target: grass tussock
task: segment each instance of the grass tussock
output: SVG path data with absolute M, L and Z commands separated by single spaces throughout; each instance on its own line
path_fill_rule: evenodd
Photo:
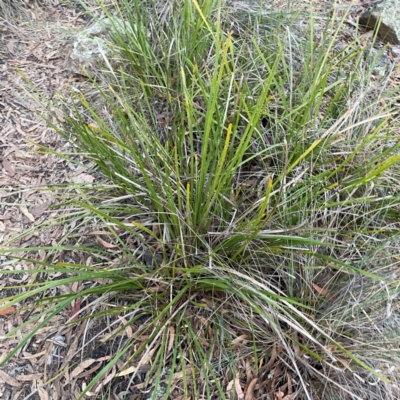
M 396 338 L 397 298 L 399 291 L 398 230 L 399 212 L 399 146 L 395 134 L 400 122 L 392 110 L 399 93 L 386 90 L 388 76 L 376 76 L 356 43 L 336 46 L 340 28 L 335 15 L 317 26 L 312 17 L 215 0 L 189 1 L 119 1 L 114 10 L 127 24 L 111 32 L 112 52 L 104 53 L 103 67 L 91 82 L 102 102 L 98 108 L 85 93 L 74 91 L 55 105 L 63 112 L 55 129 L 75 147 L 78 157 L 66 154 L 75 162 L 94 162 L 108 182 L 68 186 L 63 193 L 64 205 L 72 210 L 68 217 L 48 223 L 67 226 L 64 237 L 31 272 L 38 278 L 3 304 L 25 307 L 32 301 L 41 310 L 28 323 L 35 326 L 3 362 L 7 362 L 41 329 L 79 300 L 80 312 L 65 323 L 95 327 L 81 345 L 83 350 L 105 336 L 118 345 L 110 360 L 90 381 L 81 394 L 92 393 L 112 370 L 125 377 L 125 388 L 141 384 L 151 398 L 220 399 L 234 398 L 341 399 L 389 399 L 399 377 L 393 367 L 400 363 Z M 81 254 L 81 263 L 58 260 L 60 251 Z M 60 285 L 76 285 L 80 290 L 66 294 L 53 294 Z M 103 231 L 102 245 L 91 243 L 89 231 Z M 104 7 L 103 14 L 114 18 Z

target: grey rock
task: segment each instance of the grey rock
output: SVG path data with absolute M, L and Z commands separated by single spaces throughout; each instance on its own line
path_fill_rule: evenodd
M 374 75 L 383 76 L 389 71 L 392 63 L 388 55 L 376 49 L 372 48 L 364 50 L 364 58 L 368 64 L 372 66 L 372 72 Z
M 151 268 L 157 267 L 161 265 L 163 261 L 163 255 L 160 253 L 154 253 L 147 249 L 144 253 L 143 258 L 144 264 L 150 267 Z
M 362 14 L 359 18 L 359 24 L 370 29 L 377 30 L 377 34 L 379 38 L 394 45 L 400 45 L 400 0 L 383 0 L 381 3 L 377 4 L 370 10 Z
M 392 56 L 396 58 L 400 58 L 400 46 L 392 46 L 391 51 Z

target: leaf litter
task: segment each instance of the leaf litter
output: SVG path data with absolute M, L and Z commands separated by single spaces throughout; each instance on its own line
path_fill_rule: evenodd
M 56 152 L 70 152 L 69 145 L 36 113 L 39 108 L 31 96 L 22 75 L 26 76 L 49 100 L 57 92 L 86 81 L 84 77 L 71 72 L 66 63 L 70 48 L 69 38 L 58 27 L 80 28 L 87 24 L 82 15 L 58 1 L 45 0 L 40 2 L 28 1 L 19 3 L 25 8 L 17 10 L 22 13 L 15 19 L 0 20 L 0 28 L 2 32 L 0 52 L 0 247 L 15 246 L 22 248 L 31 248 L 55 245 L 65 230 L 62 226 L 53 226 L 35 233 L 27 234 L 32 228 L 63 213 L 62 209 L 55 210 L 52 206 L 60 201 L 50 186 L 62 185 L 73 181 L 92 182 L 97 178 L 91 174 L 89 165 L 71 163 L 52 154 L 43 152 L 42 145 Z M 13 360 L 0 369 L 0 397 L 16 399 L 71 399 L 80 392 L 84 380 L 82 363 L 96 364 L 89 372 L 94 373 L 109 356 L 84 360 L 76 365 L 72 372 L 68 372 L 70 362 L 77 359 L 86 323 L 81 323 L 78 331 L 74 333 L 71 326 L 63 329 L 62 342 L 56 329 L 70 319 L 74 320 L 80 315 L 77 301 L 71 315 L 61 314 L 52 318 L 50 325 L 39 330 L 32 341 L 19 350 Z M 0 310 L 0 360 L 19 343 L 21 336 L 35 328 L 34 324 L 23 325 L 23 321 L 33 317 L 38 310 L 34 304 L 18 304 Z M 18 285 L 33 282 L 31 274 L 11 274 L 3 275 L 1 283 L 1 299 L 19 292 Z M 2 270 L 29 270 L 35 267 L 23 259 L 1 255 L 0 263 Z M 42 261 L 50 255 L 46 250 L 41 250 L 34 255 L 28 251 L 24 256 L 35 258 Z M 6 339 L 5 333 L 20 325 L 24 326 L 18 335 Z M 60 294 L 70 293 L 71 289 L 66 286 L 57 289 Z M 57 375 L 63 371 L 68 379 L 63 384 Z M 51 121 L 55 121 L 51 115 L 46 115 Z M 48 186 L 48 190 L 43 190 L 42 186 Z

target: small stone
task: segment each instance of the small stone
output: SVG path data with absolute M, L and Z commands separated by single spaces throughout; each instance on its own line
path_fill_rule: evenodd
M 359 18 L 359 25 L 375 30 L 378 30 L 377 35 L 384 41 L 396 45 L 400 45 L 400 0 L 386 0 L 372 9 L 362 14 Z
M 375 75 L 384 76 L 388 71 L 391 65 L 391 61 L 388 55 L 377 50 L 372 48 L 373 49 L 368 49 L 364 51 L 364 57 L 368 64 L 372 65 L 372 73 Z
M 163 255 L 160 253 L 154 253 L 147 249 L 144 253 L 144 264 L 152 268 L 157 267 L 161 265 L 163 261 Z
M 400 58 L 400 46 L 392 46 L 390 50 L 393 57 L 398 58 Z

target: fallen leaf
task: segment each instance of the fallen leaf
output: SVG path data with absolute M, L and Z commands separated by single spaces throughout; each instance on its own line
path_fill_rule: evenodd
M 153 361 L 154 357 L 153 356 L 156 350 L 156 348 L 155 348 L 148 350 L 144 355 L 141 360 L 141 364 L 142 366 L 147 364 Z
M 323 288 L 322 288 L 314 283 L 312 283 L 313 288 L 316 290 L 319 295 L 323 296 L 332 301 L 336 300 L 335 299 L 332 295 L 330 295 L 327 289 Z
M 116 367 L 114 366 L 110 374 L 107 376 L 105 378 L 98 386 L 95 390 L 95 393 L 97 393 L 113 379 L 115 379 L 114 378 L 116 374 Z
M 274 394 L 274 396 L 275 400 L 283 400 L 284 392 L 283 392 L 279 390 L 279 391 Z
M 37 380 L 42 378 L 43 374 L 44 373 L 40 373 L 36 374 L 24 375 L 19 375 L 15 378 L 19 381 L 24 382 Z
M 288 372 L 286 375 L 287 379 L 288 389 L 288 395 L 291 395 L 293 393 L 292 380 L 291 376 Z
M 29 133 L 35 130 L 41 126 L 42 124 L 43 123 L 38 123 L 32 126 L 28 129 L 25 131 Z
M 13 399 L 13 400 L 15 399 L 19 399 L 22 392 L 24 392 L 24 389 L 20 390 L 14 394 Z
M 0 370 L 0 379 L 1 379 L 8 384 L 12 386 L 18 387 L 22 385 L 23 384 L 17 381 L 17 380 L 13 378 L 3 371 Z
M 106 231 L 100 230 L 102 231 L 92 231 L 88 234 L 93 235 L 108 235 L 108 236 L 112 234 L 110 231 Z
M 137 369 L 137 367 L 132 366 L 124 370 L 117 373 L 116 376 L 117 377 L 119 377 L 127 375 L 132 373 L 136 371 Z
M 186 366 L 185 370 L 183 371 L 178 372 L 173 375 L 173 380 L 178 380 L 182 379 L 182 377 L 187 375 L 191 373 L 192 370 L 190 366 Z
M 47 352 L 43 351 L 36 354 L 32 354 L 27 352 L 22 352 L 22 356 L 19 358 L 28 360 L 38 358 L 42 356 Z
M 41 400 L 49 400 L 49 396 L 45 389 L 42 387 L 38 389 L 38 392 Z
M 254 378 L 250 383 L 247 389 L 245 397 L 245 400 L 253 400 L 254 398 L 254 393 L 255 387 L 258 381 L 258 378 Z
M 30 213 L 25 205 L 21 205 L 20 208 L 22 212 L 31 222 L 35 222 L 35 220 L 34 216 Z
M 9 52 L 10 53 L 14 55 L 15 55 L 14 46 L 17 41 L 15 40 L 10 40 L 7 44 L 6 46 Z
M 11 314 L 15 312 L 15 307 L 7 307 L 5 308 L 0 310 L 0 315 L 6 315 Z
M 98 236 L 96 236 L 96 238 L 104 247 L 109 249 L 113 248 L 117 248 L 119 246 L 114 244 L 109 243 L 102 239 Z
M 241 386 L 239 376 L 240 378 L 240 374 L 239 371 L 236 375 L 235 382 L 235 389 L 237 396 L 237 397 L 239 400 L 243 400 L 245 398 Z
M 339 361 L 343 364 L 343 366 L 347 367 L 349 364 L 350 360 L 347 360 L 340 357 L 337 357 Z
M 74 321 L 78 319 L 79 318 L 79 314 L 81 307 L 81 300 L 79 297 L 77 300 L 76 298 L 75 304 L 72 311 L 71 315 L 72 317 L 71 321 Z
M 231 397 L 231 393 L 234 383 L 234 382 L 232 379 L 228 384 L 226 388 L 226 396 L 229 400 Z
M 292 393 L 294 394 L 287 395 L 281 400 L 294 400 L 297 395 L 297 393 Z
M 245 363 L 246 379 L 246 384 L 248 384 L 252 381 L 253 375 L 252 370 L 249 359 L 246 359 Z
M 92 182 L 96 179 L 93 176 L 88 174 L 83 173 L 77 176 L 72 178 L 72 181 L 76 183 L 94 183 Z
M 167 350 L 167 354 L 169 354 L 172 349 L 174 341 L 175 335 L 175 329 L 171 326 L 169 326 L 168 329 L 170 336 L 168 345 Z
M 126 319 L 122 317 L 118 317 L 118 318 L 124 326 L 125 330 L 125 333 L 128 338 L 131 338 L 133 334 L 133 332 L 132 328 Z
M 249 341 L 249 336 L 246 334 L 242 334 L 244 335 L 241 335 L 232 340 L 232 344 L 234 344 L 245 343 Z
M 51 201 L 47 201 L 43 203 L 34 207 L 31 209 L 31 213 L 35 218 L 39 218 L 49 207 L 51 205 Z
M 70 380 L 71 380 L 75 377 L 81 373 L 87 368 L 95 362 L 98 362 L 98 359 L 87 359 L 80 364 L 71 372 L 70 376 Z
M 15 171 L 13 167 L 11 162 L 8 160 L 7 159 L 3 159 L 2 163 L 4 168 L 10 177 L 13 177 L 15 175 Z
M 99 362 L 93 367 L 89 369 L 87 369 L 83 372 L 74 378 L 77 379 L 82 379 L 88 376 L 92 376 L 94 372 L 98 370 L 98 369 L 102 367 L 102 363 Z

